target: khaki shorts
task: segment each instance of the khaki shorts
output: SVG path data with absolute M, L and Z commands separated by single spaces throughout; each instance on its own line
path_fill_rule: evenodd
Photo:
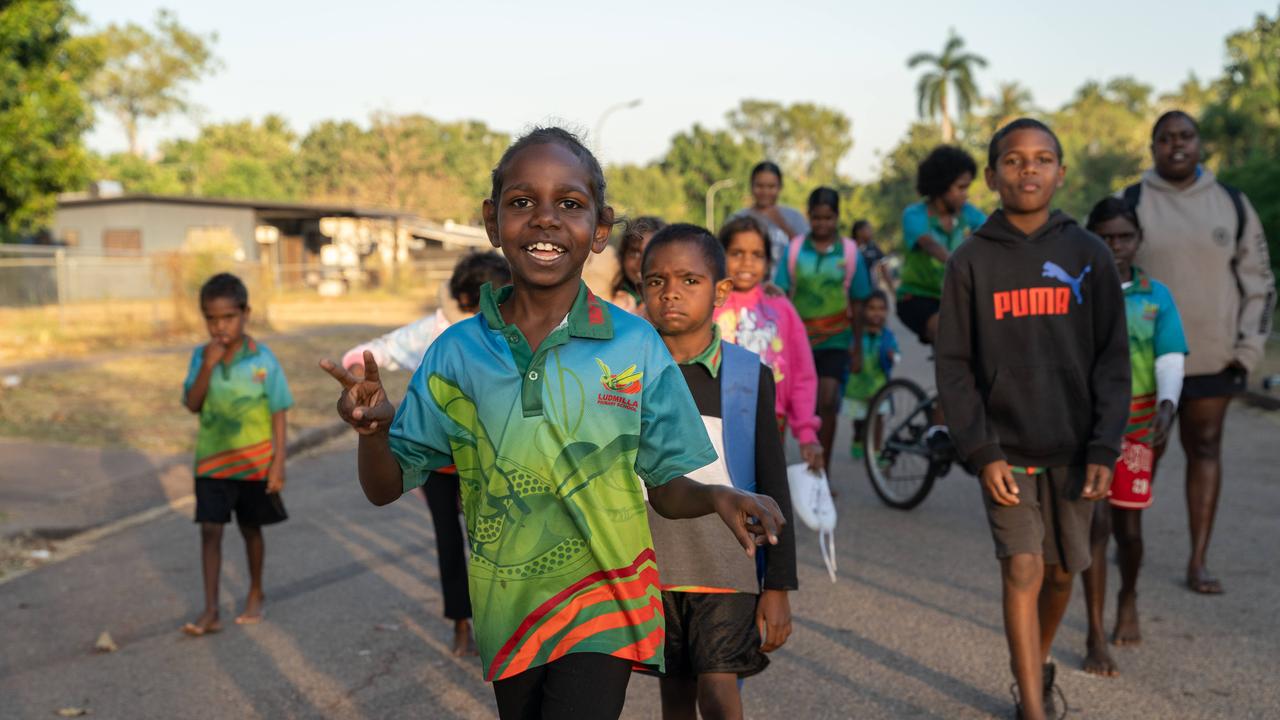
M 1091 565 L 1090 532 L 1094 501 L 1081 499 L 1087 468 L 1079 467 L 1044 468 L 1038 475 L 1013 474 L 1020 490 L 1018 506 L 1003 506 L 995 503 L 984 490 L 984 501 L 998 559 L 1019 554 L 1043 555 L 1045 565 L 1061 565 L 1070 573 L 1079 573 Z

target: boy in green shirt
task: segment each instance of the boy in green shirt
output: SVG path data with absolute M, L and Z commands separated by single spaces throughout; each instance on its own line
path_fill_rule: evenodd
M 184 386 L 183 405 L 201 417 L 195 452 L 195 519 L 201 526 L 205 610 L 197 620 L 182 626 L 187 635 L 198 636 L 219 631 L 218 594 L 223 526 L 230 521 L 233 509 L 246 546 L 251 584 L 243 613 L 235 619 L 237 624 L 253 624 L 262 620 L 264 544 L 261 527 L 288 519 L 280 496 L 285 480 L 286 442 L 286 412 L 294 403 L 281 367 L 269 348 L 243 333 L 250 314 L 247 289 L 237 276 L 222 272 L 209 279 L 200 290 L 201 308 L 212 340 L 193 352 Z
M 493 188 L 483 212 L 491 244 L 502 249 L 512 268 L 513 286 L 482 289 L 480 315 L 452 326 L 429 348 L 397 412 L 380 385 L 376 363 L 366 353 L 363 381 L 325 360 L 321 365 L 343 385 L 338 413 L 360 433 L 359 470 L 361 486 L 371 502 L 383 506 L 423 482 L 430 470 L 456 463 L 472 552 L 469 574 L 477 644 L 502 717 L 617 718 L 634 664 L 663 668 L 664 628 L 660 590 L 641 481 L 655 510 L 666 517 L 683 518 L 718 513 L 752 557 L 759 535 L 776 544 L 783 516 L 773 500 L 727 487 L 700 485 L 683 476 L 716 459 L 685 380 L 652 326 L 596 298 L 580 280 L 588 254 L 604 250 L 613 222 L 600 165 L 575 136 L 558 128 L 543 128 L 525 135 L 507 150 L 493 174 Z

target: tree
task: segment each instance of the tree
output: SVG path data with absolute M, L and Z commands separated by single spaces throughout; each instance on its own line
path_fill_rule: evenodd
M 786 106 L 776 102 L 747 99 L 726 115 L 730 129 L 744 140 L 760 147 L 764 157 L 777 161 L 797 192 L 813 186 L 838 184 L 837 164 L 852 148 L 851 121 L 838 110 L 809 103 L 798 103 Z M 784 182 L 784 197 L 788 187 Z M 785 198 L 795 203 L 796 198 Z
M 1063 187 L 1055 197 L 1055 205 L 1078 217 L 1083 217 L 1098 200 L 1137 179 L 1149 156 L 1150 126 L 1154 113 L 1152 88 L 1125 76 L 1105 83 L 1087 82 L 1077 92 L 1074 98 L 1049 119 L 1062 144 L 1068 171 Z
M 57 193 L 81 186 L 86 178 L 89 160 L 81 138 L 90 125 L 90 109 L 84 101 L 78 84 L 93 68 L 96 61 L 90 45 L 74 42 L 69 29 L 76 18 L 70 1 L 6 3 L 0 6 L 0 239 L 8 241 L 45 226 L 55 206 Z
M 998 85 L 995 96 L 987 101 L 986 116 L 988 120 L 988 129 L 992 134 L 1001 127 L 1018 118 L 1031 115 L 1037 112 L 1033 104 L 1032 94 L 1027 88 L 1016 82 L 1003 82 Z
M 204 126 L 194 140 L 169 141 L 161 145 L 161 160 L 157 163 L 161 172 L 176 174 L 188 194 L 212 197 L 281 200 L 294 200 L 302 197 L 296 154 L 297 136 L 281 116 L 269 115 L 259 123 L 246 120 Z
M 747 186 L 751 167 L 763 157 L 763 150 L 755 141 L 741 140 L 728 131 L 711 131 L 696 123 L 690 130 L 679 133 L 672 138 L 669 149 L 659 165 L 663 170 L 680 179 L 687 209 L 705 208 L 705 194 L 713 183 L 723 179 L 733 179 L 738 182 L 733 188 L 717 193 L 715 200 L 716 218 L 722 218 L 744 206 L 748 192 Z M 693 217 L 698 217 L 704 213 L 693 212 Z
M 690 207 L 682 178 L 657 164 L 641 165 L 623 164 L 606 167 L 607 191 L 608 200 L 620 216 L 634 217 L 642 215 L 656 215 L 670 223 L 689 221 L 701 224 L 705 221 L 702 205 Z
M 918 113 L 923 118 L 941 117 L 942 142 L 949 143 L 954 142 L 955 132 L 950 112 L 949 93 L 954 89 L 956 105 L 959 115 L 966 116 L 979 96 L 978 90 L 973 78 L 973 67 L 986 68 L 987 60 L 976 54 L 964 52 L 964 42 L 952 29 L 941 54 L 918 53 L 907 59 L 907 67 L 913 69 L 922 64 L 932 69 L 921 76 L 917 84 Z
M 91 38 L 101 47 L 104 63 L 86 87 L 91 99 L 116 118 L 124 128 L 131 153 L 140 155 L 139 126 L 140 122 L 190 110 L 186 89 L 189 84 L 215 71 L 219 64 L 211 49 L 217 38 L 216 34 L 202 36 L 181 26 L 174 15 L 166 10 L 159 10 L 156 16 L 154 32 L 134 23 L 121 26 L 113 24 Z

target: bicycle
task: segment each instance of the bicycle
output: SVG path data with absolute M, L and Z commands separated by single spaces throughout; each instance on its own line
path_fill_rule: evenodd
M 885 504 L 896 509 L 909 510 L 917 506 L 927 497 L 938 477 L 944 477 L 959 459 L 950 443 L 942 447 L 929 448 L 925 434 L 933 424 L 934 410 L 938 400 L 936 393 L 929 394 L 911 379 L 893 378 L 874 394 L 868 403 L 861 441 L 864 449 L 864 462 L 873 490 Z

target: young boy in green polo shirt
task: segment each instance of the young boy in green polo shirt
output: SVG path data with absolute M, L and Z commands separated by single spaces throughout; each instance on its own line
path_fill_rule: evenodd
M 230 521 L 233 509 L 247 549 L 250 586 L 244 612 L 236 618 L 236 624 L 253 624 L 262 620 L 264 596 L 261 582 L 265 550 L 261 527 L 288 519 L 280 494 L 285 482 L 286 440 L 286 411 L 294 404 L 283 371 L 273 354 L 265 345 L 244 334 L 250 312 L 247 289 L 238 277 L 222 272 L 209 279 L 200 290 L 200 304 L 212 340 L 194 350 L 183 388 L 183 405 L 201 417 L 195 452 L 195 518 L 201 529 L 205 609 L 198 619 L 182 627 L 184 633 L 197 637 L 220 630 L 218 598 L 223 526 Z
M 596 298 L 580 280 L 588 255 L 604 249 L 613 223 L 599 163 L 574 135 L 555 127 L 533 130 L 510 146 L 493 172 L 492 193 L 482 208 L 489 237 L 511 264 L 513 286 L 482 289 L 480 315 L 452 326 L 428 349 L 397 412 L 385 395 L 372 354 L 366 354 L 363 381 L 326 360 L 321 365 L 343 385 L 338 413 L 358 430 L 360 483 L 369 501 L 382 506 L 422 483 L 431 470 L 456 463 L 472 552 L 469 571 L 476 638 L 486 679 L 493 681 L 500 717 L 617 718 L 634 664 L 663 668 L 664 625 L 658 575 L 646 513 L 642 481 L 653 507 L 666 517 L 683 518 L 719 513 L 749 555 L 754 555 L 757 535 L 776 543 L 784 518 L 773 500 L 727 487 L 701 485 L 684 476 L 717 458 L 683 377 L 652 326 Z

